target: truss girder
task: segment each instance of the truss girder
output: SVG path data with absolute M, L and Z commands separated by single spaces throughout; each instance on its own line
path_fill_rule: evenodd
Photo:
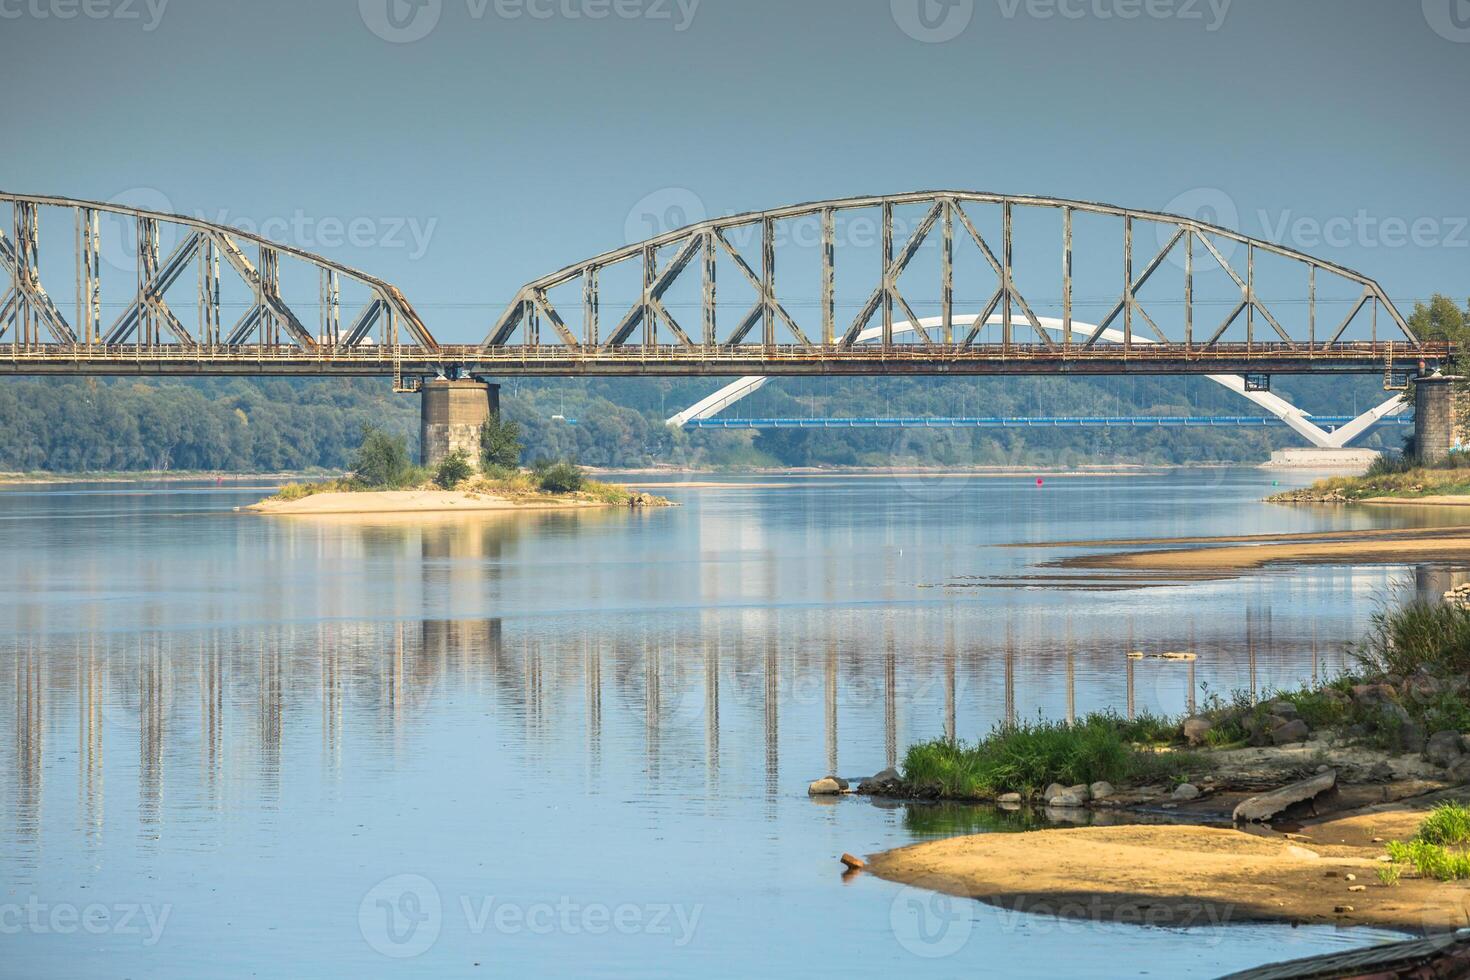
M 190 217 L 79 199 L 0 193 L 0 203 L 10 203 L 14 213 L 13 229 L 0 229 L 0 269 L 11 279 L 0 308 L 0 335 L 14 345 L 62 345 L 104 349 L 125 346 L 219 350 L 222 357 L 243 346 L 292 347 L 319 353 L 360 346 L 377 327 L 383 345 L 433 352 L 441 348 L 401 292 L 388 283 L 328 259 L 233 228 Z M 60 247 L 42 241 L 37 214 L 51 210 L 71 212 L 76 229 L 73 263 L 76 273 L 77 328 L 73 328 L 42 286 L 38 271 L 43 247 Z M 282 287 L 282 259 L 296 269 L 304 266 L 320 278 L 321 337 L 314 336 L 297 310 L 303 300 L 288 301 Z M 99 216 L 122 223 L 136 245 L 135 268 L 110 270 L 103 268 Z M 222 307 L 220 259 L 249 293 L 250 303 L 229 328 Z M 367 291 L 367 301 L 343 344 L 336 308 L 342 283 Z M 108 328 L 101 328 L 102 282 L 113 275 L 129 282 L 131 296 Z M 193 314 L 176 301 L 191 268 L 197 268 Z M 164 228 L 179 243 L 162 259 L 158 243 Z M 173 307 L 165 298 L 166 293 L 177 297 Z M 50 255 L 47 268 L 60 260 Z
M 1411 346 L 1420 344 L 1401 314 L 1376 281 L 1343 266 L 1190 217 L 1075 200 L 956 191 L 935 191 L 823 201 L 708 220 L 598 255 L 525 285 L 480 344 L 484 351 L 544 343 L 522 328 L 551 310 L 545 296 L 557 288 L 580 281 L 587 315 L 614 305 L 598 289 L 603 271 L 625 262 L 642 262 L 645 270 L 643 294 L 623 307 L 615 329 L 589 347 L 603 353 L 659 346 L 656 324 L 668 324 L 679 346 L 727 349 L 790 347 L 841 357 L 882 313 L 881 347 L 895 347 L 891 329 L 895 310 L 910 323 L 929 323 L 915 312 L 916 297 L 939 306 L 940 327 L 934 334 L 921 325 L 900 343 L 905 348 L 947 349 L 958 355 L 972 349 L 992 313 L 998 313 L 1002 348 L 1021 344 L 1013 328 L 1020 326 L 1031 341 L 1063 351 L 1118 345 L 1126 357 L 1133 350 L 1135 318 L 1147 328 L 1153 341 L 1204 351 L 1226 344 L 1225 336 L 1244 314 L 1246 348 L 1259 343 L 1255 321 L 1262 320 L 1289 351 L 1325 350 L 1337 341 L 1365 304 L 1373 303 L 1375 342 L 1379 309 Z M 1073 218 L 1081 213 L 1116 220 L 1121 226 L 1120 298 L 1084 337 L 1073 338 Z M 1016 256 L 1014 218 L 1023 211 L 1061 213 L 1060 332 L 1045 329 L 1036 303 L 1018 287 L 1017 265 L 1044 262 L 1054 275 L 1056 254 Z M 851 323 L 835 331 L 835 216 L 854 211 L 881 212 L 881 267 L 843 283 L 844 293 L 865 296 Z M 1285 299 L 1307 304 L 1310 329 L 1299 336 L 1284 326 L 1255 287 L 1255 263 L 1260 254 L 1290 261 L 1309 271 L 1311 291 Z M 820 281 L 778 290 L 772 228 L 805 218 L 820 222 Z M 976 271 L 955 258 L 955 235 L 974 243 L 984 261 L 978 271 L 994 278 L 996 292 L 962 338 L 954 330 L 955 277 Z M 1192 328 L 1201 307 L 1194 284 L 1196 246 L 1226 273 L 1240 294 L 1229 315 L 1200 340 Z M 1325 344 L 1315 336 L 1318 308 L 1316 277 L 1324 272 L 1362 288 L 1362 299 Z M 1167 301 L 1182 310 L 1182 325 L 1147 310 L 1139 294 L 1181 249 L 1186 252 L 1184 294 Z M 682 277 L 697 277 L 701 346 L 672 317 L 664 297 Z M 750 309 L 717 309 L 716 259 L 727 259 L 756 292 Z M 920 295 L 899 287 L 920 249 L 940 237 L 940 276 Z M 783 295 L 809 297 L 815 290 L 823 331 L 808 335 L 790 314 Z M 1135 232 L 1140 226 L 1158 231 L 1161 247 L 1140 269 L 1133 266 Z M 736 229 L 759 229 L 763 260 L 756 269 L 730 240 Z M 982 236 L 974 213 L 986 207 L 1000 211 L 1000 239 Z M 1248 268 L 1244 277 L 1232 266 L 1218 243 L 1227 241 L 1245 250 Z M 561 346 L 587 348 L 574 327 L 554 319 Z M 894 249 L 900 233 L 894 210 L 908 208 L 921 215 Z M 722 342 L 714 334 L 722 310 L 734 325 Z M 675 249 L 674 259 L 657 269 L 649 258 Z M 595 322 L 588 322 L 581 336 L 595 338 Z M 1110 340 L 1112 326 L 1121 320 L 1120 340 Z M 776 326 L 783 327 L 789 338 L 777 338 Z

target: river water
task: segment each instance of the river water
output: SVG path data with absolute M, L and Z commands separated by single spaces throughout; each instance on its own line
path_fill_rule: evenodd
M 665 489 L 682 507 L 649 511 L 362 519 L 267 518 L 234 511 L 268 492 L 264 483 L 11 487 L 0 493 L 0 546 L 9 567 L 0 601 L 0 976 L 777 976 L 803 972 L 916 976 L 1198 976 L 1390 938 L 1374 931 L 1249 925 L 1092 923 L 1016 914 L 912 891 L 865 876 L 844 883 L 836 859 L 995 824 L 983 811 L 808 799 L 807 782 L 830 771 L 857 777 L 896 762 L 910 743 L 948 735 L 972 739 L 1006 718 L 1060 717 L 1100 710 L 1178 712 L 1216 692 L 1289 686 L 1339 669 L 1374 609 L 1406 591 L 1439 589 L 1445 573 L 1434 568 L 1321 566 L 1156 587 L 1114 580 L 1049 582 L 1039 564 L 1082 549 L 1003 545 L 1086 539 L 1249 533 L 1455 522 L 1431 510 L 1290 508 L 1264 504 L 1272 473 L 1225 469 L 1079 478 L 717 477 L 720 486 Z M 1128 659 L 1127 653 L 1196 651 L 1193 663 Z

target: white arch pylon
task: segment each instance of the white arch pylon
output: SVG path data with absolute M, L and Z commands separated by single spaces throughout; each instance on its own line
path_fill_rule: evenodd
M 1340 450 L 1382 418 L 1399 414 L 1407 409 L 1407 403 L 1397 396 L 1379 405 L 1332 432 L 1328 432 L 1312 422 L 1307 414 L 1289 402 L 1269 392 L 1247 391 L 1244 378 L 1238 375 L 1207 375 L 1209 379 L 1259 405 L 1317 448 Z M 690 421 L 712 417 L 762 387 L 769 379 L 764 376 L 748 376 L 738 379 L 665 421 L 670 427 L 681 428 Z M 1065 326 L 1059 318 L 1037 317 L 1040 327 L 1061 334 Z M 860 344 L 882 337 L 882 326 L 865 329 L 856 339 Z M 1100 337 L 1114 343 L 1122 343 L 1125 335 L 1115 328 L 1101 331 Z M 915 332 L 912 320 L 893 323 L 892 334 Z M 929 317 L 920 320 L 918 325 L 926 329 L 943 327 L 943 317 Z M 1090 334 L 1097 326 L 1073 320 L 1072 329 Z M 972 327 L 977 317 L 966 318 L 955 316 L 954 326 Z M 1004 316 L 997 314 L 986 319 L 986 326 L 1002 325 Z M 1155 342 L 1135 334 L 1131 339 L 1133 344 L 1150 344 Z

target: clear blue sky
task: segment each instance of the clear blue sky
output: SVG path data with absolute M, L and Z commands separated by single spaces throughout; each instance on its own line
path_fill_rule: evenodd
M 1179 201 L 1230 201 L 1242 232 L 1281 240 L 1378 277 L 1402 306 L 1438 290 L 1470 297 L 1470 134 L 1464 100 L 1470 89 L 1470 2 L 1454 0 L 836 0 L 169 0 L 0 0 L 0 55 L 6 70 L 0 188 L 149 203 L 250 224 L 374 272 L 401 286 L 443 340 L 474 340 L 522 282 L 625 241 L 651 196 L 657 210 L 691 199 L 709 215 L 830 197 L 943 187 L 1075 197 L 1159 210 Z M 1402 242 L 1376 225 L 1383 221 L 1421 222 L 1421 242 Z M 346 242 L 332 220 L 369 229 L 361 243 Z

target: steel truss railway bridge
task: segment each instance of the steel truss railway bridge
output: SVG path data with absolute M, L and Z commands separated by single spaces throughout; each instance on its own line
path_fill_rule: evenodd
M 402 292 L 381 279 L 308 252 L 200 219 L 77 199 L 0 193 L 12 210 L 11 228 L 0 227 L 0 265 L 10 282 L 0 299 L 0 372 L 14 375 L 381 376 L 403 391 L 513 376 L 745 376 L 669 422 L 705 419 L 773 376 L 1204 374 L 1257 402 L 1315 445 L 1339 446 L 1404 406 L 1398 397 L 1329 433 L 1269 390 L 1269 375 L 1291 373 L 1383 374 L 1386 387 L 1403 388 L 1409 375 L 1429 376 L 1451 351 L 1417 337 L 1378 282 L 1345 267 L 1193 218 L 1055 198 L 940 191 L 825 201 L 704 221 L 576 263 L 523 286 L 477 344 L 439 343 Z M 874 260 L 859 268 L 843 260 L 855 215 L 872 222 Z M 1088 288 L 1112 293 L 1089 323 L 1076 316 L 1082 267 Z M 432 410 L 426 388 L 425 425 L 466 420 L 447 398 Z M 1037 247 L 1037 225 L 1056 235 L 1054 246 Z

